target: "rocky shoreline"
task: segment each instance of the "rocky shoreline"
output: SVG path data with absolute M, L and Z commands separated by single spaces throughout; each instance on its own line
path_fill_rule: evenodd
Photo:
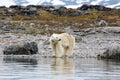
M 110 47 L 115 46 L 119 46 L 120 44 L 120 27 L 101 27 L 97 28 L 90 28 L 79 30 L 67 29 L 63 31 L 71 34 L 74 36 L 75 36 L 76 40 L 76 45 L 74 51 L 74 57 L 85 57 L 83 58 L 92 57 L 97 57 L 97 55 L 102 54 Z M 52 51 L 48 40 L 50 36 L 48 35 L 39 35 L 41 34 L 34 35 L 22 34 L 18 33 L 20 34 L 10 33 L 6 33 L 4 34 L 0 34 L 0 50 L 1 56 L 3 55 L 3 51 L 5 48 L 6 47 L 10 45 L 15 44 L 19 42 L 24 42 L 22 41 L 31 42 L 36 42 L 38 46 L 38 51 L 40 53 L 32 56 L 41 56 L 50 57 L 52 55 Z

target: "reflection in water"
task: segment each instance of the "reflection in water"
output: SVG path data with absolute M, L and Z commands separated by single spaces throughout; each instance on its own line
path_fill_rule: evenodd
M 21 57 L 11 57 L 5 56 L 3 59 L 5 63 L 16 63 L 14 62 L 19 63 L 23 63 L 33 65 L 37 65 L 37 60 L 33 58 L 29 58 Z
M 61 77 L 61 80 L 62 80 L 62 77 L 64 77 L 64 78 L 72 80 L 74 77 L 74 70 L 73 59 L 66 59 L 58 58 L 54 58 L 52 64 L 51 65 L 51 69 L 52 75 L 59 76 Z
M 100 60 L 98 60 L 94 58 L 90 58 L 86 59 L 82 58 L 83 59 L 79 59 L 75 60 L 75 77 L 80 77 L 84 79 L 85 80 L 119 80 L 120 78 L 120 67 L 119 67 L 120 65 L 117 61 L 117 65 L 116 62 L 112 61 Z
M 81 58 L 71 59 L 53 58 L 32 58 L 26 57 L 28 58 L 23 57 L 19 58 L 20 57 L 5 57 L 1 58 L 0 56 L 0 80 L 120 80 L 120 61 L 106 60 L 99 60 L 95 58 Z

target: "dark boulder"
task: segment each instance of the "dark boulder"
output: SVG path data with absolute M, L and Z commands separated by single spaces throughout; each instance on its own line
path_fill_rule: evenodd
M 52 13 L 59 16 L 77 16 L 81 15 L 81 11 L 79 11 L 75 9 L 68 8 L 68 9 L 65 7 L 60 7 L 59 9 L 55 9 L 52 11 L 50 12 Z
M 90 10 L 103 11 L 107 11 L 112 9 L 110 8 L 108 8 L 101 5 L 89 5 L 86 4 L 82 5 L 82 6 L 77 8 L 77 10 Z
M 37 8 L 33 7 L 26 7 L 22 9 L 21 9 L 18 14 L 21 14 L 26 16 L 30 16 L 37 15 Z
M 106 50 L 106 51 L 101 54 L 98 54 L 97 56 L 98 58 L 107 59 L 120 59 L 120 46 L 118 45 L 110 47 L 107 49 Z
M 36 43 L 34 42 L 19 42 L 21 43 L 13 44 L 4 48 L 3 53 L 3 54 L 8 55 L 12 55 L 10 54 L 17 55 L 24 55 L 22 54 L 26 55 L 37 54 L 38 52 L 38 47 Z
M 55 7 L 53 6 L 42 6 L 41 9 L 51 12 L 51 11 L 55 10 Z
M 22 6 L 16 5 L 12 5 L 8 8 L 14 10 L 14 14 L 19 14 L 27 16 L 36 15 L 37 15 L 37 7 L 34 5 Z
M 21 6 L 16 5 L 12 5 L 8 8 L 13 9 L 21 9 Z
M 0 9 L 5 9 L 7 7 L 3 6 L 0 6 Z

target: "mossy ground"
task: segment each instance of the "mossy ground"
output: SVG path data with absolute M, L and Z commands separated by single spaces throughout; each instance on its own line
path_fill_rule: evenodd
M 1 22 L 19 23 L 21 22 L 30 23 L 34 23 L 35 25 L 34 27 L 30 28 L 26 26 L 23 27 L 28 28 L 29 28 L 25 33 L 31 34 L 35 33 L 40 34 L 51 33 L 51 31 L 57 32 L 58 33 L 62 32 L 61 30 L 66 27 L 71 26 L 71 28 L 80 29 L 92 27 L 98 27 L 97 22 L 100 18 L 100 20 L 104 20 L 108 22 L 108 26 L 120 26 L 120 9 L 114 9 L 110 11 L 100 11 L 92 12 L 88 14 L 79 16 L 58 16 L 43 10 L 39 10 L 38 13 L 38 15 L 28 16 L 17 14 L 14 16 L 12 20 L 1 20 Z M 7 17 L 9 17 L 9 14 L 7 15 L 0 14 L 0 18 Z M 48 29 L 46 32 L 46 28 L 58 29 L 57 30 L 59 31 L 53 30 Z M 17 26 L 10 26 L 13 28 L 19 27 Z M 35 26 L 38 24 L 40 24 L 40 26 Z

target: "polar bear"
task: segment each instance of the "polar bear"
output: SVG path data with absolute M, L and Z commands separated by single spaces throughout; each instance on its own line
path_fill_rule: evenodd
M 70 35 L 67 33 L 55 34 L 55 33 L 51 35 L 50 40 L 50 44 L 53 52 L 53 56 L 57 57 L 61 57 L 65 56 L 72 57 L 73 53 L 73 50 L 75 46 L 75 37 L 74 37 L 71 35 Z

